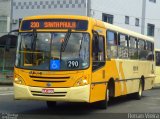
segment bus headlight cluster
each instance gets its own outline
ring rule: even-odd
[[[88,84],[88,81],[85,79],[81,78],[78,80],[77,81],[75,84],[75,86],[83,86]]]
[[[14,81],[15,83],[23,85],[25,84],[23,80],[20,76],[16,75],[15,74]]]

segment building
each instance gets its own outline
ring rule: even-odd
[[[12,0],[12,29],[17,29],[19,25],[19,22],[23,17],[32,15],[49,14],[70,14],[81,15],[90,16],[116,25],[125,28],[150,36],[155,38],[155,46],[156,48],[160,48],[160,17],[159,13],[160,9],[160,1],[156,0],[33,0]]]
[[[14,61],[15,59],[16,47],[10,49],[12,50],[8,51],[6,49],[5,42],[3,42],[7,40],[6,35],[7,37],[6,33],[7,35],[10,31],[11,23],[11,0],[0,0],[0,81],[2,81],[4,79],[10,79],[13,73]],[[15,41],[15,36],[14,39]]]
[[[0,36],[1,36],[9,32],[10,30],[10,22],[11,16],[10,18],[11,14],[11,0],[0,0]]]
[[[147,0],[146,5],[145,21],[145,24],[144,31],[146,35],[153,36],[155,39],[155,48],[160,48],[160,15],[158,15],[160,10],[160,1],[158,0]]]

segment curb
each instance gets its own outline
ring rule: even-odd
[[[13,86],[13,81],[11,80],[8,81],[4,80],[5,81],[0,80],[0,87],[2,85]]]

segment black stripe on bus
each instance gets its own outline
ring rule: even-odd
[[[32,78],[37,78],[50,79],[69,79],[71,77],[45,77],[41,76],[43,77],[39,76],[29,76]]]
[[[120,81],[124,82],[123,81],[136,80],[140,80],[142,78],[132,78],[128,79],[124,79],[118,80],[113,80],[116,82],[122,82]],[[105,81],[101,82],[93,82],[90,84],[99,84],[108,83],[108,81]],[[145,77],[145,79],[153,78],[155,77]]]
[[[108,81],[105,81],[101,82],[93,82],[90,84],[103,84],[106,83],[104,84],[108,83]]]
[[[127,81],[132,80],[140,80],[142,78],[129,78],[131,79],[127,79],[115,80],[115,82]],[[155,78],[153,77],[145,77],[144,79]]]
[[[59,80],[55,81],[51,81],[45,80],[47,81],[43,80],[35,80],[33,81],[40,82],[51,82],[49,83],[53,82],[56,83],[65,82],[67,81],[57,81]]]

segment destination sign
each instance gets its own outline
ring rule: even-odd
[[[87,30],[88,26],[88,21],[84,20],[77,20],[61,19],[47,19],[45,20],[24,20],[22,23],[21,28],[22,32],[24,30],[41,29],[68,29],[83,30]]]

